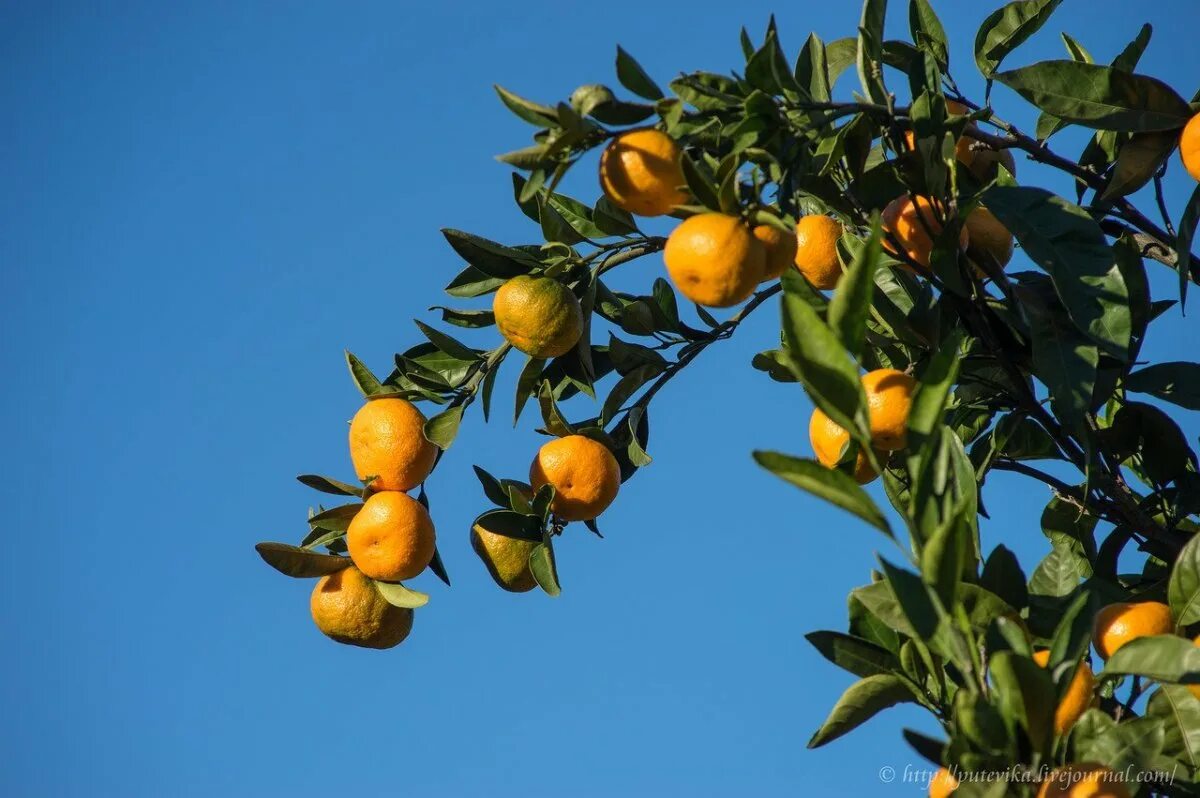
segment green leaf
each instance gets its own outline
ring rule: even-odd
[[[298,481],[309,487],[324,493],[336,495],[361,496],[364,488],[360,485],[355,485],[324,476],[306,474],[297,476]]]
[[[909,26],[913,41],[919,47],[925,49],[933,55],[942,71],[946,70],[949,64],[949,49],[944,28],[928,0],[910,0],[909,13]]]
[[[865,242],[858,249],[850,266],[839,280],[828,310],[828,324],[848,352],[857,359],[862,357],[868,320],[875,288],[874,274],[880,255],[880,227],[878,214],[872,214],[870,222],[870,232]]]
[[[1168,588],[1168,599],[1175,622],[1182,628],[1200,621],[1200,534],[1196,534],[1181,550],[1172,568]]]
[[[445,290],[449,295],[462,298],[468,298],[480,296],[494,291],[506,282],[506,278],[493,277],[479,270],[472,266],[468,265],[446,286]]]
[[[889,673],[899,669],[899,663],[892,652],[883,647],[864,639],[833,631],[817,631],[805,635],[806,639],[829,661],[847,671],[861,677]]]
[[[388,603],[396,607],[413,609],[425,606],[430,598],[428,594],[408,588],[402,584],[372,580],[376,588]]]
[[[893,536],[888,522],[871,498],[855,481],[851,476],[837,469],[830,469],[813,460],[794,457],[777,452],[755,451],[753,456],[757,463],[781,478],[851,513],[889,536]]]
[[[314,515],[308,519],[309,526],[334,531],[345,531],[354,517],[362,507],[363,503],[351,503],[328,509]]]
[[[1063,0],[1020,0],[1005,5],[988,16],[981,25],[976,35],[974,49],[976,64],[985,78],[992,78],[996,69],[1005,57],[1042,27]]]
[[[865,397],[857,370],[837,337],[820,318],[804,295],[811,290],[801,274],[795,270],[789,270],[782,275],[783,294],[782,301],[784,338],[794,371],[816,404],[835,422],[847,430],[856,444],[869,450],[870,438],[867,425]]]
[[[345,357],[353,380],[356,386],[365,397],[369,398],[384,391],[383,386],[367,366],[348,350],[345,350]]]
[[[1119,773],[1131,773],[1144,772],[1154,767],[1156,759],[1162,751],[1165,737],[1162,721],[1152,718],[1136,718],[1118,724],[1099,710],[1091,709],[1082,716],[1074,728],[1071,740],[1077,761],[1101,762]]]
[[[522,98],[515,94],[506,90],[498,85],[493,85],[494,89],[506,107],[524,121],[539,127],[556,127],[558,123],[556,114],[554,109]]]
[[[450,228],[443,228],[441,232],[454,250],[469,264],[484,274],[494,278],[505,279],[528,273],[539,264],[532,256],[521,250],[511,248],[472,234]]]
[[[1111,67],[1127,72],[1133,72],[1150,41],[1152,30],[1150,23],[1143,24],[1134,40],[1129,43],[1111,63]]]
[[[799,88],[795,78],[784,57],[774,30],[769,30],[765,38],[763,45],[746,63],[745,74],[746,81],[752,86],[772,95],[782,95],[785,90],[796,93]]]
[[[1146,393],[1173,404],[1192,410],[1200,410],[1200,364],[1176,361],[1151,365],[1129,375],[1124,382],[1124,387],[1128,390],[1140,393]]]
[[[811,32],[799,54],[794,72],[796,82],[813,102],[828,102],[831,97],[831,91],[826,49],[820,38]]]
[[[928,459],[932,452],[931,447],[937,439],[944,424],[943,416],[951,388],[956,380],[962,359],[960,351],[963,339],[962,330],[956,327],[945,340],[938,345],[918,380],[907,422],[910,472],[919,475],[922,463]]]
[[[1043,750],[1053,733],[1053,716],[1056,703],[1056,691],[1049,672],[1039,666],[1032,660],[1010,651],[1001,651],[992,656],[989,663],[989,670],[1000,706],[1005,715],[1016,720],[1025,730],[1036,750]]]
[[[506,509],[509,505],[507,492],[503,487],[500,481],[480,466],[476,465],[472,467],[481,485],[486,497],[495,504]]]
[[[964,562],[968,548],[971,544],[971,528],[967,520],[959,516],[953,516],[937,528],[920,549],[920,566],[923,579],[934,591],[945,607],[953,606],[964,569]]]
[[[558,408],[552,387],[549,380],[543,380],[537,395],[546,431],[555,436],[561,437],[575,433],[572,425],[567,421]]]
[[[1099,226],[1082,208],[1041,188],[1013,186],[993,186],[984,194],[984,203],[1014,235],[1027,255],[1050,275],[1057,293],[1075,324],[1107,352],[1122,360],[1127,359],[1132,323],[1127,289],[1114,256]]]
[[[456,436],[463,417],[465,405],[456,405],[448,408],[442,412],[426,421],[424,428],[424,434],[425,438],[443,450],[448,449]]]
[[[689,191],[701,205],[710,210],[719,211],[721,206],[717,187],[711,177],[705,173],[685,151],[681,159],[682,171]]]
[[[1108,184],[1100,196],[1100,200],[1110,200],[1136,192],[1150,181],[1174,150],[1178,142],[1178,135],[1171,131],[1155,131],[1134,134],[1120,149]]]
[[[996,79],[1015,91],[1038,108],[1063,120],[1096,129],[1122,132],[1167,131],[1181,129],[1193,115],[1188,103],[1166,84],[1154,78],[1133,74],[1110,67],[1063,59],[1040,62],[1023,68],[997,74]]]
[[[1050,393],[1053,409],[1058,416],[1078,429],[1084,422],[1085,415],[1090,408],[1099,362],[1099,350],[1056,308],[1039,305],[1031,300],[1025,303],[1032,333],[1034,373],[1045,383]]]
[[[561,589],[558,579],[554,554],[551,539],[547,536],[544,541],[533,548],[529,556],[529,564],[531,572],[535,580],[545,593],[555,598],[561,594]]]
[[[1179,275],[1180,308],[1182,312],[1186,299],[1186,295],[1192,268],[1191,246],[1200,218],[1200,186],[1197,186],[1188,201],[1181,219],[1178,225],[1177,238],[1175,243],[1176,261],[1175,267]]]
[[[1161,721],[1165,732],[1163,748],[1164,752],[1192,768],[1200,767],[1200,700],[1186,686],[1172,685],[1163,685],[1151,695],[1146,708],[1146,717]]]
[[[418,320],[413,321],[430,342],[439,350],[458,360],[468,361],[479,360],[479,352],[463,344],[452,337]]]
[[[494,314],[491,310],[464,310],[435,305],[428,309],[441,311],[442,320],[453,325],[466,328],[480,328],[494,325],[495,321]]]
[[[525,403],[530,396],[536,394],[541,375],[546,362],[544,359],[527,356],[527,359],[518,378],[516,386],[516,396],[513,422],[514,428],[518,422]]]
[[[883,710],[900,703],[915,702],[916,698],[908,682],[895,675],[881,674],[867,677],[855,683],[842,695],[821,727],[808,742],[808,748],[817,748],[849,732]]]
[[[638,96],[648,100],[654,101],[664,98],[664,93],[631,55],[618,45],[616,60],[616,74],[621,85]]]
[[[1172,635],[1158,635],[1137,638],[1121,646],[1108,660],[1099,678],[1106,679],[1126,675],[1138,675],[1164,683],[1200,684],[1200,648],[1189,639]]]
[[[826,52],[828,75],[828,81],[831,89],[840,77],[850,66],[855,64],[858,51],[858,42],[856,37],[845,37],[828,43],[825,48]]]
[[[338,572],[352,565],[350,558],[319,553],[311,550],[285,544],[272,542],[257,543],[255,549],[266,563],[285,575],[298,578],[318,577]]]
[[[1055,546],[1050,553],[1039,564],[1030,579],[1029,590],[1032,597],[1045,597],[1053,599],[1063,598],[1074,592],[1082,580],[1091,574],[1087,564],[1078,554],[1063,546]]]
[[[863,7],[858,33],[858,46],[856,62],[860,81],[865,95],[872,103],[888,103],[888,93],[883,80],[883,37],[887,0],[864,0]]]
[[[917,575],[893,565],[885,559],[879,559],[887,579],[887,583],[909,625],[920,639],[930,640],[937,631],[939,623],[939,613],[928,587]]]
[[[1001,598],[1017,610],[1021,609],[1028,605],[1028,594],[1025,576],[1016,555],[1001,543],[993,551],[985,562],[980,579],[980,586]]]
[[[542,522],[538,516],[507,509],[495,509],[484,512],[474,520],[472,526],[481,526],[487,531],[514,539],[532,542],[539,542],[543,541]]]

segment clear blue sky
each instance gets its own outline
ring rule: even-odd
[[[790,53],[812,28],[829,40],[854,31],[856,3],[607,3],[378,3],[6,3],[0,14],[0,106],[6,111],[0,161],[0,343],[7,553],[3,560],[4,647],[0,667],[0,792],[6,796],[323,795],[348,788],[414,796],[813,795],[919,794],[913,785],[880,786],[877,769],[917,761],[898,736],[904,724],[933,731],[922,715],[902,708],[816,753],[803,746],[850,677],[822,660],[801,637],[808,630],[845,627],[844,593],[865,581],[881,537],[758,470],[748,456],[754,447],[806,453],[809,405],[798,387],[776,385],[747,365],[752,353],[772,345],[777,316],[767,308],[732,341],[712,349],[657,399],[651,451],[656,458],[603,518],[604,542],[572,528],[559,550],[564,596],[506,595],[494,587],[467,545],[468,521],[486,505],[469,465],[519,476],[538,442],[531,426],[483,425],[476,412],[430,483],[434,514],[454,589],[420,578],[433,597],[403,647],[382,653],[337,646],[319,636],[307,614],[311,583],[286,579],[263,566],[250,547],[260,539],[298,540],[312,493],[291,479],[303,471],[349,476],[345,423],[360,402],[340,359],[347,346],[378,368],[418,336],[412,325],[460,265],[437,231],[450,225],[516,244],[537,234],[512,203],[508,171],[491,156],[526,144],[529,130],[495,101],[492,82],[549,102],[588,82],[613,83],[614,45],[621,42],[663,83],[680,70],[739,68],[738,26],[759,36],[773,9]],[[1189,1],[1138,3],[1068,2],[1037,39],[1011,57],[1013,65],[1063,52],[1057,33],[1065,28],[1106,61],[1149,19],[1156,35],[1141,68],[1192,93],[1200,72]],[[1033,565],[1048,548],[1036,524],[1048,492],[1039,485],[997,475],[987,486],[986,542],[1012,545]],[[979,92],[968,44],[990,4],[940,1],[961,85]],[[1171,313],[1144,353],[1158,360],[1194,354],[1195,319]],[[1176,214],[1192,187],[1175,162],[1167,183]],[[1032,117],[1007,90],[996,90],[1004,114],[1032,128]],[[628,285],[648,285],[662,263],[650,258],[629,269]],[[589,165],[567,187],[590,200],[597,196]],[[1150,263],[1156,298],[1172,296],[1172,275]],[[515,371],[505,369],[497,395],[505,417]],[[902,32],[906,4],[894,3],[892,26]],[[1060,147],[1077,153],[1079,137],[1061,136]]]

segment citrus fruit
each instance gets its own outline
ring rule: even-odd
[[[674,140],[660,131],[650,129],[626,132],[614,138],[602,153],[599,170],[601,187],[605,195],[617,206],[629,212],[644,216],[659,216],[669,213],[675,206],[688,203],[689,196],[684,187],[686,183],[681,166],[682,152]]]
[[[882,229],[892,236],[884,236],[883,247],[894,254],[899,254],[892,241],[893,237],[907,255],[927,272],[935,240],[944,228],[929,198],[918,196],[915,202],[907,196],[901,196],[887,205],[882,214]],[[965,250],[970,242],[967,228],[962,226],[959,238],[960,249]],[[905,261],[901,261],[902,266],[911,270],[911,265]]]
[[[473,525],[470,537],[473,549],[487,568],[497,585],[510,592],[526,592],[535,587],[536,582],[529,567],[529,554],[538,543],[532,541],[510,537],[488,529],[486,517]],[[532,490],[522,485],[519,490],[528,500],[532,495]]]
[[[762,244],[738,217],[708,211],[686,219],[669,235],[664,251],[664,261],[671,280],[683,295],[697,304],[713,307],[728,307],[742,302],[751,295],[765,270],[766,254]]]
[[[396,646],[408,636],[412,627],[414,613],[411,609],[396,607],[387,602],[370,579],[355,567],[351,566],[343,570],[323,577],[317,583],[310,598],[310,609],[313,620],[322,633],[339,642],[367,648],[384,649]]]
[[[754,236],[762,245],[765,255],[765,268],[759,282],[778,278],[793,264],[797,249],[797,238],[795,234],[782,230],[775,226],[765,224],[754,227],[752,231]]]
[[[372,494],[351,521],[347,530],[346,541],[350,556],[356,567],[369,577],[383,581],[396,582],[415,577],[428,566],[435,553],[435,529],[427,511],[421,503],[404,493],[389,491]]]
[[[907,423],[917,382],[909,375],[894,369],[885,368],[869,372],[861,378],[868,405],[869,424],[872,443],[876,448],[891,451],[904,448],[907,443]]]
[[[1037,798],[1130,798],[1130,793],[1114,771],[1103,765],[1091,763],[1080,763],[1057,768],[1047,775],[1037,794]]]
[[[1179,148],[1181,160],[1187,172],[1195,179],[1200,181],[1200,114],[1195,114],[1185,126],[1181,134]]]
[[[1060,736],[1065,736],[1091,704],[1095,684],[1093,672],[1087,662],[1081,662],[1076,669],[1066,693],[1061,700],[1055,712],[1054,723],[1056,733]],[[1043,668],[1048,665],[1050,653],[1047,648],[1033,652],[1033,660]]]
[[[1111,604],[1103,608],[1096,614],[1093,635],[1093,644],[1100,657],[1106,660],[1122,646],[1135,639],[1146,636],[1170,634],[1175,630],[1169,607],[1161,602],[1131,602]]]
[[[964,225],[968,235],[968,243],[967,252],[969,256],[987,270],[997,266],[1000,271],[1008,264],[1014,254],[1014,240],[1012,235],[993,213],[983,206],[978,206],[967,215]]]
[[[373,477],[371,488],[387,491],[405,491],[417,486],[426,479],[433,467],[437,452],[436,446],[425,438],[423,431],[426,418],[411,402],[400,398],[382,398],[366,402],[356,413],[350,425],[349,438],[350,455],[357,476],[361,481]]]
[[[828,468],[835,468],[845,447],[850,440],[849,432],[831,419],[819,408],[814,408],[809,427],[810,442],[818,461]],[[853,475],[858,484],[868,484],[878,477],[878,473],[874,470],[864,452],[860,450],[856,455]]]
[[[814,287],[820,290],[828,290],[834,288],[842,273],[837,251],[837,243],[843,234],[842,224],[827,216],[815,214],[801,217],[796,228],[797,248],[794,261],[796,266]]]
[[[534,492],[546,484],[552,484],[556,492],[551,506],[554,513],[564,521],[593,520],[610,505],[617,495],[620,484],[620,468],[614,456],[604,445],[583,435],[569,435],[543,444],[530,467],[530,482]]]
[[[496,292],[493,302],[493,310],[497,326],[503,337],[519,350],[535,358],[553,358],[569,352],[578,343],[583,327],[583,316],[580,303],[568,287],[552,278],[521,275],[508,280]]]
[[[942,766],[934,775],[930,781],[929,786],[929,794],[930,798],[947,798],[952,795],[959,785],[958,779],[946,768]]]

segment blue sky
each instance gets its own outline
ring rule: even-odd
[[[360,401],[340,360],[346,346],[379,369],[418,337],[413,326],[460,265],[437,231],[450,225],[510,243],[532,242],[538,233],[512,203],[508,170],[491,156],[527,144],[529,130],[496,102],[491,83],[549,102],[588,82],[612,83],[615,44],[624,45],[664,85],[679,70],[739,68],[738,26],[759,35],[773,9],[790,54],[812,28],[828,40],[852,33],[859,10],[851,2],[602,4],[196,3],[7,3],[0,12],[0,105],[8,112],[0,158],[0,356],[8,387],[0,396],[6,463],[0,484],[10,532],[0,587],[4,610],[0,792],[8,796],[321,795],[347,787],[418,796],[920,794],[916,785],[880,785],[878,768],[918,762],[898,736],[903,725],[934,730],[922,715],[902,708],[815,753],[803,746],[850,678],[821,659],[801,637],[808,630],[845,627],[845,592],[863,582],[884,540],[868,528],[761,472],[748,456],[755,447],[806,453],[809,404],[797,387],[776,385],[748,366],[752,353],[772,345],[778,317],[766,307],[730,341],[709,351],[656,399],[650,452],[655,458],[604,516],[605,541],[572,528],[558,548],[563,597],[501,594],[468,549],[467,524],[486,505],[469,466],[520,476],[538,443],[531,425],[483,424],[476,411],[429,485],[452,590],[425,574],[416,583],[434,595],[403,647],[382,653],[337,646],[319,636],[307,614],[311,582],[289,580],[264,567],[250,546],[260,539],[298,540],[312,493],[291,479],[301,471],[350,476],[344,425]],[[1192,94],[1200,65],[1188,25],[1196,10],[1188,0],[1139,4],[1071,1],[1010,63],[1063,56],[1057,32],[1066,29],[1105,62],[1149,19],[1156,33],[1141,68]],[[999,473],[988,484],[987,546],[1004,541],[1032,567],[1048,548],[1036,524],[1047,490]],[[960,85],[979,96],[968,45],[991,4],[940,1]],[[1174,312],[1157,326],[1144,356],[1163,361],[1193,354],[1194,321]],[[622,286],[648,286],[662,264],[652,257],[627,268]],[[1173,161],[1167,199],[1177,215],[1193,186]],[[1002,114],[1031,129],[1033,116],[1009,91],[995,92]],[[516,366],[508,364],[497,391],[500,420],[507,416]],[[590,201],[597,195],[590,164],[566,188]],[[1155,298],[1171,297],[1173,274],[1149,263]],[[1077,153],[1082,140],[1068,132],[1056,146]],[[906,4],[895,4],[891,25],[902,34]],[[1023,180],[1042,177],[1022,162]]]

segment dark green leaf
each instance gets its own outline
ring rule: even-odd
[[[1108,660],[1100,678],[1109,678],[1125,675],[1138,675],[1164,683],[1200,684],[1200,648],[1189,639],[1172,635],[1158,635],[1137,638],[1122,645]]]
[[[441,310],[442,321],[465,328],[480,328],[490,326],[495,323],[494,314],[491,310],[470,310],[454,309],[436,305],[429,308],[431,310]]]
[[[529,564],[531,572],[535,580],[545,593],[553,597],[561,595],[561,589],[558,579],[554,554],[550,538],[546,537],[543,542],[533,548],[529,556]]]
[[[543,540],[541,519],[537,516],[506,509],[488,510],[473,521],[473,526],[477,525],[492,533],[515,539],[533,542],[539,542]]]
[[[517,380],[515,405],[513,423],[515,428],[524,406],[528,398],[535,394],[546,362],[544,359],[528,356],[525,364]]]
[[[1028,595],[1025,576],[1016,555],[1002,544],[996,547],[985,563],[980,579],[981,586],[1002,599],[1016,609],[1023,609],[1028,603]]]
[[[479,352],[465,345],[453,338],[418,320],[414,320],[415,323],[428,340],[438,349],[456,359],[466,361],[479,360]]]
[[[361,496],[363,489],[362,485],[355,485],[319,475],[310,475],[306,474],[297,476],[298,481],[307,486],[324,493],[336,495]]]
[[[506,279],[527,273],[537,266],[538,262],[529,254],[521,250],[511,248],[472,234],[449,228],[443,228],[441,232],[454,250],[469,264],[490,277]]]
[[[1162,685],[1150,698],[1146,708],[1146,717],[1161,721],[1165,732],[1163,748],[1164,752],[1192,768],[1200,767],[1200,698],[1194,695],[1188,687],[1175,685]]]
[[[837,469],[830,469],[813,460],[798,458],[775,452],[755,451],[752,456],[760,465],[783,479],[853,514],[891,537],[891,529],[882,513],[865,491],[848,475]]]
[[[997,79],[1042,110],[1066,121],[1101,130],[1128,132],[1179,130],[1193,116],[1188,103],[1166,84],[1154,78],[1133,74],[1109,67],[1070,60],[1050,60],[995,75]]]
[[[887,0],[864,0],[863,8],[858,33],[857,69],[864,94],[872,103],[888,103],[888,94],[883,79],[883,37]]]
[[[1098,224],[1080,207],[1041,188],[1010,186],[994,186],[985,193],[984,200],[987,206],[1014,235],[1027,255],[1050,275],[1057,293],[1075,324],[1107,352],[1122,360],[1127,358],[1132,324],[1127,287],[1116,264],[1115,256]]]
[[[350,558],[318,553],[307,549],[280,543],[265,542],[256,544],[255,549],[266,563],[285,575],[300,578],[318,577],[338,572],[352,565]]]
[[[819,631],[806,634],[806,638],[827,660],[849,672],[861,677],[865,677],[892,672],[899,669],[899,663],[892,652],[867,640],[833,631]]]
[[[1200,364],[1176,361],[1151,365],[1129,375],[1124,382],[1125,388],[1131,391],[1149,394],[1163,400],[1191,410],[1200,410]]]
[[[880,228],[878,215],[873,213],[870,223],[870,232],[865,242],[857,250],[850,266],[840,278],[828,309],[828,324],[843,346],[853,357],[861,358],[875,285],[874,275],[880,252]]]
[[[492,86],[503,103],[515,114],[523,120],[539,127],[552,127],[557,126],[557,116],[554,109],[525,99],[504,89],[498,85]]]
[[[464,405],[457,405],[448,408],[444,411],[426,421],[424,428],[424,434],[425,438],[443,450],[448,449],[456,436],[461,423],[465,407]]]
[[[909,25],[911,34],[916,45],[929,51],[935,58],[943,72],[949,65],[949,50],[945,31],[929,0],[910,0],[909,13]]]
[[[366,398],[380,393],[384,390],[379,381],[367,366],[348,350],[345,350],[345,356],[353,380],[356,386]]]
[[[1179,136],[1173,131],[1153,131],[1134,134],[1121,146],[1108,184],[1100,196],[1100,200],[1110,200],[1136,192],[1147,184],[1175,149]]]
[[[820,729],[813,735],[808,744],[808,748],[816,748],[846,734],[881,711],[900,703],[916,701],[909,683],[897,676],[886,673],[867,677],[853,684],[841,697]]]
[[[927,640],[933,637],[939,625],[939,615],[928,587],[917,575],[895,566],[881,557],[880,561],[892,593],[909,624],[919,638]]]
[[[1062,0],[1021,0],[1011,2],[990,14],[983,22],[976,35],[974,49],[976,63],[984,77],[991,78],[1001,62],[1006,56],[1041,28]]]
[[[1192,537],[1179,554],[1172,568],[1168,588],[1169,605],[1176,623],[1181,627],[1200,622],[1200,533]]]
[[[662,91],[635,59],[618,45],[616,60],[616,74],[621,85],[638,96],[651,101],[662,99],[664,95]]]

